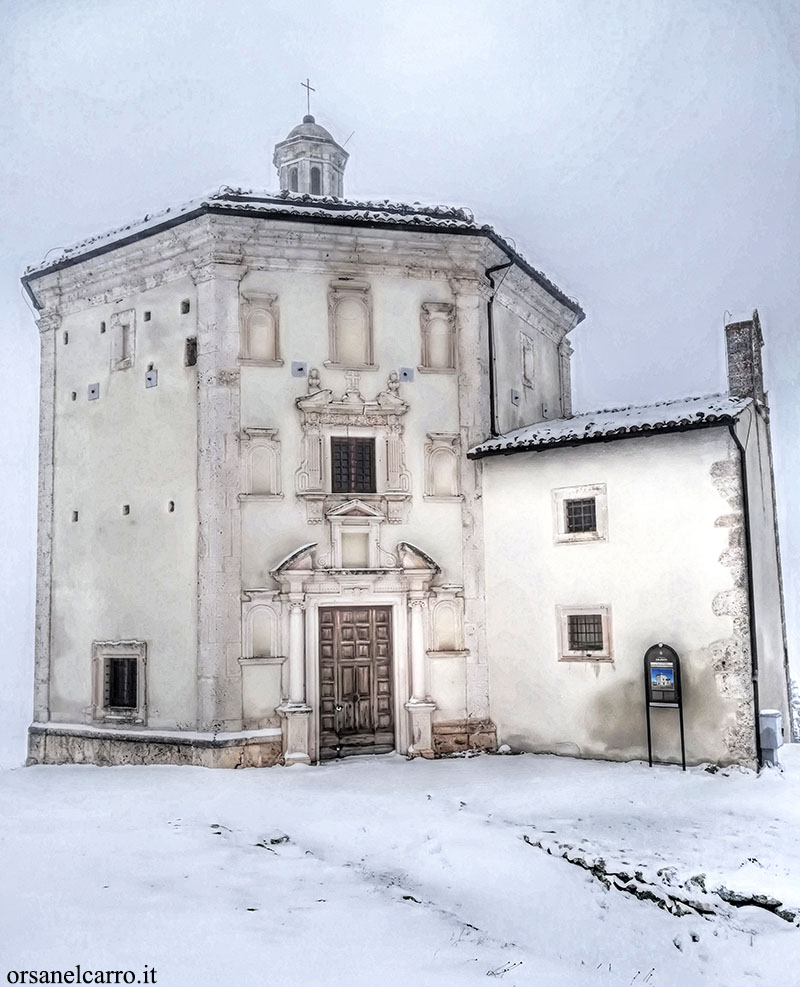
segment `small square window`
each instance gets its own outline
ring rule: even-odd
[[[594,497],[566,500],[565,505],[566,514],[565,519],[567,533],[592,532],[596,531],[596,501]]]
[[[568,638],[570,651],[603,651],[603,641],[602,618],[600,614],[574,614],[568,616]]]
[[[608,518],[606,484],[593,484],[573,487],[559,488],[552,491],[554,530],[554,539],[556,543],[581,543],[597,541],[606,541],[608,537]]]
[[[347,438],[331,438],[331,462],[332,492],[368,493],[376,491],[375,448],[375,440],[371,438]]]
[[[558,607],[560,639],[560,659],[565,660],[612,660],[610,633],[610,609],[606,604],[590,607],[572,607],[562,606]]]

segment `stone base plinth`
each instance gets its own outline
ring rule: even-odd
[[[411,744],[407,753],[412,756],[433,756],[432,733],[432,715],[436,707],[436,703],[411,700],[404,705],[411,718]]]
[[[142,730],[121,730],[59,726],[55,724],[30,726],[28,737],[28,765],[45,764],[91,764],[103,766],[168,764],[223,768],[268,767],[281,761],[282,743],[279,729],[249,733],[217,735],[187,734],[183,737],[178,731],[161,733]]]
[[[311,760],[309,752],[309,718],[312,711],[310,707],[303,703],[287,703],[278,706],[277,711],[282,718],[283,745],[284,753],[282,761],[286,766],[296,763],[310,764]]]
[[[492,751],[497,749],[496,727],[490,719],[465,719],[456,721],[436,722],[432,725],[433,737],[433,750],[438,755],[445,755],[470,750],[483,750]]]

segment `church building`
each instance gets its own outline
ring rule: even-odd
[[[274,149],[279,193],[229,188],[81,243],[26,271],[22,282],[37,311],[41,343],[40,468],[34,719],[29,731],[29,763],[168,763],[234,767],[317,762],[357,754],[401,753],[428,757],[471,749],[540,751],[623,760],[647,755],[642,656],[651,645],[665,641],[681,655],[688,760],[751,764],[758,758],[757,711],[767,706],[787,712],[787,666],[767,406],[762,380],[758,316],[727,326],[730,393],[587,415],[572,415],[569,334],[584,317],[582,307],[465,209],[344,199],[345,149],[309,114]],[[671,709],[653,712],[654,743],[660,757],[676,757]]]

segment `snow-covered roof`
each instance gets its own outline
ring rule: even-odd
[[[726,394],[714,394],[690,398],[677,399],[640,406],[631,406],[587,412],[568,418],[546,420],[487,440],[472,448],[468,454],[471,459],[499,453],[505,454],[562,445],[573,445],[588,441],[597,441],[623,437],[733,421],[752,402],[751,398],[732,399]]]
[[[51,250],[40,263],[27,267],[22,279],[24,285],[47,273],[76,264],[93,256],[141,239],[207,213],[226,214],[344,225],[426,230],[484,236],[496,244],[515,263],[560,302],[582,319],[584,314],[578,303],[565,294],[541,272],[531,266],[517,250],[490,226],[477,224],[470,210],[454,206],[399,203],[388,200],[362,201],[281,191],[277,193],[224,186],[216,191],[173,208],[147,215],[142,219],[83,240],[62,250],[51,258]]]

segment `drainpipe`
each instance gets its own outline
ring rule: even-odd
[[[489,362],[489,389],[490,411],[490,437],[497,437],[499,433],[497,421],[496,376],[496,360],[494,340],[493,309],[493,303],[496,291],[495,279],[491,276],[499,271],[508,269],[514,264],[511,259],[507,263],[499,264],[486,269],[484,273],[490,284],[491,292],[487,305],[488,352]]]
[[[736,433],[735,422],[729,422],[728,427],[732,439],[739,450],[740,470],[740,478],[742,493],[743,525],[746,561],[751,661],[751,672],[754,708],[755,732],[755,742],[758,771],[762,766],[762,750],[760,738],[758,673],[758,657],[756,627],[752,544],[751,540],[749,496],[748,492],[746,454],[744,446]]]

